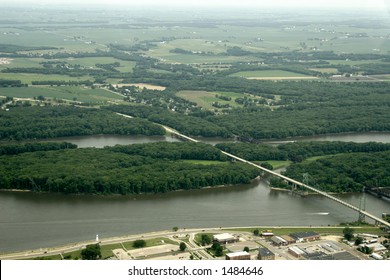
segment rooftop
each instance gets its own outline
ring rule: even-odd
[[[315,237],[319,236],[319,234],[315,232],[311,231],[307,232],[299,232],[290,234],[290,236],[296,239],[302,239],[306,238]]]
[[[233,257],[242,256],[246,256],[250,255],[248,252],[244,251],[238,251],[240,252],[235,252],[226,254],[226,256],[231,257],[229,258]]]
[[[225,233],[221,234],[213,235],[213,238],[216,240],[228,240],[237,239],[234,236],[228,233]]]
[[[262,256],[271,256],[276,255],[268,249],[263,247],[262,247],[260,248],[259,249],[259,254]]]

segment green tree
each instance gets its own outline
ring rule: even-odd
[[[136,248],[142,248],[146,246],[146,241],[141,239],[137,240],[136,239],[133,243],[133,247]]]
[[[243,250],[244,251],[249,253],[250,250],[249,247],[245,246]]]
[[[256,228],[253,232],[254,235],[257,236],[259,235],[259,230],[257,229]]]
[[[346,240],[351,241],[353,239],[354,235],[353,236],[354,232],[354,229],[347,227],[343,230],[344,237]]]
[[[215,242],[211,247],[211,248],[214,252],[216,257],[219,257],[223,255],[223,248],[219,243]]]
[[[87,245],[86,248],[81,251],[81,256],[83,260],[96,260],[102,258],[100,246],[99,244],[89,244],[91,245]]]
[[[357,246],[363,243],[363,238],[362,237],[358,237],[357,239],[356,237],[355,244]]]
[[[358,249],[358,250],[365,254],[372,254],[373,252],[373,248],[370,248],[366,246],[364,246]]]
[[[201,237],[201,242],[202,246],[204,246],[211,243],[211,241],[212,241],[210,236],[206,234],[202,234]]]
[[[171,229],[175,232],[177,232],[179,228],[176,226]]]
[[[269,163],[268,162],[265,162],[261,163],[261,166],[269,170],[273,170],[273,166]]]
[[[179,245],[180,252],[181,251],[185,251],[185,250],[187,247],[187,245],[183,242],[182,241]]]

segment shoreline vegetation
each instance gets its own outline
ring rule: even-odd
[[[259,176],[259,170],[251,166],[236,162],[230,162],[226,156],[213,146],[201,143],[177,142],[155,142],[157,143],[137,144],[122,146],[106,147],[102,149],[96,148],[68,149],[66,144],[58,146],[51,147],[51,143],[39,143],[39,151],[29,152],[30,144],[23,150],[14,150],[15,146],[4,146],[4,155],[0,157],[0,186],[4,189],[16,189],[29,190],[37,192],[48,192],[70,194],[102,194],[107,195],[116,194],[165,193],[171,191],[197,189],[213,186],[245,184]]]
[[[216,144],[215,147],[201,143],[178,142],[174,143],[164,142],[97,148],[78,148],[73,144],[65,142],[27,142],[22,144],[4,143],[0,144],[0,159],[1,165],[0,188],[29,190],[38,192],[104,194],[121,194],[162,193],[171,191],[247,183],[258,176],[260,171],[240,163],[231,162],[220,150],[228,152],[250,161],[257,162],[266,168],[271,169],[275,166],[286,166],[282,174],[300,181],[303,174],[308,173],[308,184],[330,193],[345,193],[362,192],[365,186],[385,186],[390,178],[386,172],[381,171],[390,161],[390,144],[369,142],[365,143],[313,141],[315,142],[292,142],[276,146],[241,142]],[[270,177],[270,186],[279,189],[291,189],[282,179]],[[105,162],[98,162],[98,158],[105,158]],[[364,173],[360,166],[366,166]],[[157,180],[153,178],[166,178]]]
[[[240,185],[249,185],[262,178],[259,176],[249,181],[251,182],[249,182],[244,184],[230,184],[211,186],[207,186],[196,189],[191,189],[191,191],[198,191],[212,189],[228,188],[233,187],[233,188]],[[0,192],[13,192],[30,193],[34,192],[33,190],[23,189],[0,189]],[[125,194],[126,196],[131,197],[135,200],[137,200],[137,197],[143,197],[150,196],[155,194],[157,193],[139,193],[137,194]],[[77,193],[71,195],[87,195],[108,196],[123,196],[123,194],[103,194],[95,193],[97,194],[83,193]],[[181,189],[177,189],[179,190],[175,190],[171,191],[171,193],[188,191],[189,190]],[[52,194],[52,192],[48,192],[40,191],[41,192],[36,192],[34,193],[47,194]],[[288,191],[285,189],[281,189],[279,190]]]

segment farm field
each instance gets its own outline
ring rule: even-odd
[[[118,101],[122,100],[121,96],[115,94],[105,90],[101,89],[94,89],[72,86],[62,86],[60,87],[32,87],[10,88],[0,88],[0,96],[7,96],[17,98],[32,98],[40,96],[51,99],[60,99],[72,101],[98,103],[106,102],[111,100]]]
[[[276,79],[281,79],[279,80],[288,79],[316,79],[316,77],[306,75],[298,73],[288,71],[280,70],[262,70],[258,71],[243,71],[232,74],[231,76],[242,77],[249,79],[266,79],[264,80],[271,79],[269,80]]]
[[[237,98],[247,96],[239,93],[227,92],[218,92],[196,91],[181,91],[176,93],[177,96],[196,103],[200,107],[210,110],[217,109],[212,106],[213,102],[217,102],[221,104],[227,104],[233,107],[243,107],[233,100]],[[232,99],[230,101],[226,101],[216,97],[216,95],[227,97]]]
[[[8,80],[6,79],[15,80],[19,80],[24,84],[32,85],[32,81],[80,81],[91,80],[91,76],[86,76],[72,77],[65,75],[48,74],[46,75],[31,73],[33,74],[27,73],[1,73],[0,71],[0,79],[3,79]]]

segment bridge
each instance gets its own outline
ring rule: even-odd
[[[233,159],[253,166],[269,174],[273,175],[293,184],[301,187],[321,195],[342,205],[355,211],[359,213],[359,219],[363,220],[365,216],[375,221],[376,224],[380,224],[385,226],[390,230],[390,223],[366,211],[359,208],[340,199],[325,192],[293,179],[280,174],[256,164],[226,152],[222,151],[220,152]],[[166,126],[163,126],[166,131],[174,135],[178,138],[186,141],[197,142],[201,142],[197,140],[182,134],[173,129]]]

